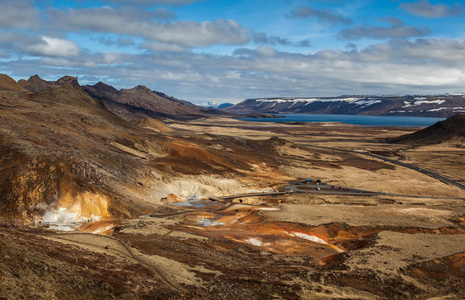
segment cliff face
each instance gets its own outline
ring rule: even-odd
[[[460,112],[465,112],[465,95],[459,94],[446,94],[448,95],[429,96],[348,96],[321,98],[322,97],[308,98],[275,98],[249,99],[230,107],[223,109],[223,111],[235,113],[249,113],[253,112],[264,113],[274,113],[291,114],[298,113],[321,114],[375,115],[402,116],[448,117]]]

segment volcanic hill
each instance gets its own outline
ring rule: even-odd
[[[170,194],[190,196],[196,193],[199,186],[203,186],[202,195],[207,196],[213,193],[231,193],[220,189],[240,189],[240,181],[255,171],[253,166],[259,161],[273,162],[273,142],[258,142],[214,136],[199,138],[174,130],[159,120],[140,117],[140,123],[129,122],[108,111],[101,100],[89,96],[72,77],[52,83],[33,78],[29,81],[41,83],[40,92],[26,91],[23,87],[36,90],[33,84],[18,83],[4,74],[0,79],[0,177],[0,214],[4,217],[32,220],[48,213],[58,217],[60,209],[78,218],[123,218],[148,213],[161,204],[161,199]],[[141,93],[148,98],[157,95],[143,86],[131,90],[116,92],[123,100],[133,93]],[[179,106],[192,107],[179,101]],[[147,106],[147,111],[157,107]],[[125,100],[128,106],[134,102]],[[110,93],[114,91],[106,86]],[[221,179],[217,178],[217,174],[221,174]]]
[[[389,142],[394,143],[407,144],[416,146],[450,143],[465,145],[465,114],[461,113],[453,116],[443,121],[438,122],[428,127],[413,133],[391,139]]]

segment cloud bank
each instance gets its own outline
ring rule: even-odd
[[[290,0],[270,3],[265,1],[259,5],[250,2],[248,6],[212,0],[135,0],[102,0],[103,5],[93,1],[69,1],[69,7],[60,1],[48,0],[49,6],[40,6],[33,0],[5,0],[0,3],[0,9],[9,13],[0,15],[0,61],[0,72],[9,74],[17,79],[37,74],[46,79],[54,80],[65,75],[77,76],[84,85],[102,81],[120,88],[128,88],[141,84],[179,98],[194,101],[237,101],[247,98],[283,96],[332,96],[343,94],[437,93],[442,92],[463,91],[465,80],[465,40],[456,37],[463,35],[459,30],[449,37],[447,31],[437,34],[436,24],[421,20],[435,18],[452,28],[463,9],[460,4],[432,4],[428,1],[400,3],[396,1],[383,2],[383,7],[390,4],[391,10],[378,9],[379,2],[367,0],[353,1],[313,1],[311,6],[302,6],[302,1]],[[405,18],[405,12],[421,17],[417,18]],[[210,8],[206,5],[217,5],[219,9]],[[195,15],[190,10],[200,9]]]

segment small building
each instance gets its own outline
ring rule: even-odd
[[[311,178],[305,178],[305,183],[313,183],[313,179]]]

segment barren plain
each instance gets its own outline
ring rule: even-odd
[[[187,122],[167,121],[162,140],[174,141],[180,159],[172,164],[178,168],[205,168],[195,158],[208,165],[210,161],[235,161],[227,168],[241,168],[237,173],[216,169],[213,163],[209,173],[195,172],[165,186],[170,192],[141,213],[119,218],[106,216],[105,220],[84,223],[74,232],[65,232],[26,222],[17,229],[11,229],[12,221],[3,219],[0,229],[1,275],[0,298],[75,299],[99,298],[140,299],[459,299],[465,296],[465,190],[418,171],[385,161],[383,157],[437,173],[459,183],[465,183],[465,149],[456,143],[414,147],[385,142],[390,138],[414,132],[413,128],[362,127],[335,123],[295,124],[244,122],[231,119],[215,118]],[[303,187],[298,191],[285,190],[290,185]],[[212,155],[211,149],[223,153],[221,157]],[[130,152],[127,146],[121,145],[119,151]],[[303,183],[304,178],[313,178],[313,183]],[[367,191],[373,194],[358,194],[351,191]],[[130,155],[143,159],[138,151]]]

